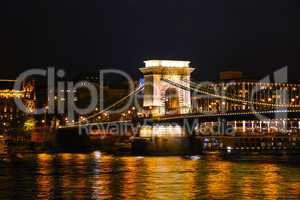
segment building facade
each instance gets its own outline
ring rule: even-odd
[[[14,101],[14,98],[20,98],[29,111],[30,112],[34,111],[36,107],[36,99],[35,94],[34,81],[33,80],[27,81],[22,84],[22,89],[20,90],[14,90],[13,88],[15,81],[16,80],[8,80],[4,79],[6,80],[0,80],[0,128],[3,133],[4,130],[4,132],[10,129],[12,125],[16,120],[20,119],[25,116],[25,113],[19,110]]]
[[[229,82],[223,82],[212,84],[207,85],[202,87],[212,94],[215,94],[215,96],[211,95],[193,95],[193,106],[194,112],[224,112],[241,111],[254,110],[261,111],[259,110],[282,109],[296,109],[300,104],[300,84],[276,83],[268,83],[249,81],[233,81]]]
[[[296,111],[300,109],[300,84],[284,83],[270,83],[251,80],[243,80],[240,73],[233,73],[222,73],[219,83],[205,84],[197,87],[206,92],[206,94],[197,93],[192,96],[193,113],[201,113],[205,114],[218,113],[257,113],[266,111],[275,113],[275,119],[269,119],[262,116],[256,120],[246,120],[228,121],[227,125],[234,128],[235,132],[250,134],[261,134],[286,133],[290,134],[300,131],[300,119],[294,118],[289,118],[280,113],[282,111],[289,110]],[[218,124],[217,122],[204,122],[204,127],[212,128]],[[230,74],[234,74],[234,77],[228,75]],[[226,77],[225,79],[221,78]]]

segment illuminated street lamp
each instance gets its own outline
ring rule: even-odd
[[[268,98],[268,101],[271,102],[272,100],[272,98]]]
[[[46,127],[47,116],[47,114],[49,107],[48,106],[45,106],[44,119],[42,121],[43,125],[44,123]],[[43,123],[43,121],[44,121],[44,122]]]

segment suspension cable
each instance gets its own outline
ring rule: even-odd
[[[101,114],[110,110],[114,107],[118,105],[124,101],[131,96],[136,94],[140,92],[144,87],[143,85],[141,86],[140,86],[131,92],[127,95],[111,105],[104,109],[86,118],[88,120],[96,117]],[[76,125],[80,124],[80,121],[77,122],[72,125]]]
[[[224,96],[216,94],[211,93],[204,90],[203,89],[195,88],[188,87],[172,81],[167,79],[164,79],[162,80],[177,87],[179,87],[182,89],[190,91],[195,91],[200,93],[218,98],[224,99],[227,100],[239,102],[247,104],[259,105],[275,107],[298,107],[296,108],[300,107],[300,105],[291,105],[277,104],[261,102],[250,101],[242,99],[235,98],[227,96]],[[196,83],[194,83],[190,81],[190,83],[194,84]]]

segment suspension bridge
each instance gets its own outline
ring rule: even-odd
[[[300,85],[290,84],[254,82],[205,84],[191,81],[191,74],[194,69],[189,67],[189,61],[171,61],[151,60],[145,62],[145,66],[139,70],[144,74],[144,82],[125,96],[106,108],[90,115],[86,115],[84,119],[59,128],[57,132],[74,132],[84,130],[87,135],[92,132],[101,133],[103,128],[110,133],[110,127],[131,127],[125,130],[129,135],[137,137],[132,148],[142,149],[150,145],[152,149],[160,149],[157,145],[162,142],[165,146],[180,146],[179,152],[185,152],[185,143],[190,143],[189,136],[198,135],[193,141],[191,146],[202,149],[215,147],[224,149],[233,146],[237,148],[252,148],[263,149],[286,148],[290,145],[295,145],[299,141],[300,125]],[[101,121],[101,115],[114,112],[123,105],[135,106],[131,112],[140,113],[125,119],[121,117],[124,113],[117,113],[120,119],[112,121]],[[128,100],[137,99],[136,97],[142,97],[142,105],[134,105],[138,100],[128,104]],[[233,129],[236,135],[224,135],[228,126]],[[217,127],[223,127],[218,135],[212,134]],[[167,144],[165,140],[153,139],[159,137],[168,137]],[[184,130],[187,123],[188,125],[188,133]],[[134,132],[136,127],[138,131]]]
[[[153,116],[149,115],[146,117],[142,117],[139,119],[142,124],[145,119],[148,123],[151,122],[160,123],[169,122],[179,122],[186,119],[192,120],[196,119],[201,122],[219,121],[221,119],[227,121],[252,120],[262,119],[273,119],[275,118],[280,119],[299,118],[300,109],[300,105],[294,105],[270,103],[266,103],[262,101],[256,101],[237,97],[231,94],[227,94],[223,95],[218,93],[218,91],[209,90],[206,86],[192,82],[187,83],[191,86],[186,86],[187,84],[178,83],[168,79],[161,79],[166,83],[173,87],[178,88],[185,91],[192,92],[197,95],[206,95],[201,97],[206,99],[213,98],[223,100],[252,108],[255,105],[264,106],[264,109],[260,110],[240,110],[232,111],[220,110],[220,112],[208,112],[210,111],[202,112],[193,112],[191,109],[189,113],[180,114],[176,113],[163,115],[159,116]],[[99,124],[122,123],[129,123],[133,120],[122,120],[101,122],[98,118],[101,114],[113,112],[115,108],[120,105],[124,104],[130,99],[141,93],[144,93],[144,85],[141,85],[126,96],[104,109],[98,112],[93,114],[86,117],[84,122],[80,121],[62,127],[60,128],[65,128],[85,126],[91,125],[92,126]],[[150,112],[144,110],[143,112]]]

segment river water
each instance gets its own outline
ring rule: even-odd
[[[203,155],[199,157],[178,157],[174,156],[152,157],[114,156],[97,152],[87,154],[32,154],[18,155],[13,157],[9,156],[0,160],[0,199],[127,199],[170,199],[174,200],[197,199],[300,199],[300,165],[293,161],[293,158],[271,156],[223,157],[219,155]]]

